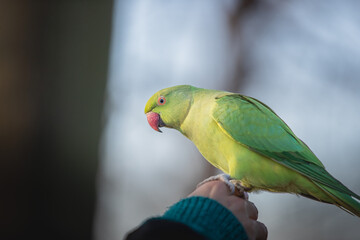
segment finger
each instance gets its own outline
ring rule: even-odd
[[[198,187],[197,189],[200,189],[208,191],[208,189],[211,189],[213,191],[221,193],[221,194],[230,195],[230,190],[228,186],[223,182],[219,180],[213,180],[215,181],[210,181],[203,184]]]
[[[256,240],[266,240],[268,236],[268,232],[266,227],[263,223],[259,222],[256,222],[256,227],[255,225],[256,232],[255,230],[256,234]]]
[[[214,182],[204,184],[203,186],[207,185],[206,188],[204,186],[204,190],[209,189],[210,189],[209,196],[214,198],[216,199],[220,197],[228,196],[232,196],[231,192],[228,186],[224,182],[220,181],[212,181]]]
[[[245,205],[248,216],[250,219],[257,220],[258,218],[258,211],[256,207],[253,203],[249,201],[245,201]]]
[[[216,191],[220,194],[224,195],[229,196],[233,195],[229,186],[224,182],[219,180],[220,181],[216,181],[215,190]]]

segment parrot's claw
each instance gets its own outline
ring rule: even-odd
[[[248,200],[249,196],[247,191],[248,191],[252,190],[243,186],[242,185],[240,180],[230,180],[230,184],[231,183],[234,185],[236,190],[235,195],[236,195],[245,199]]]
[[[212,176],[204,180],[197,185],[197,188],[202,185],[208,182],[213,181],[219,180],[225,183],[229,188],[231,194],[234,195],[234,194],[240,197],[242,197],[246,199],[248,199],[248,193],[246,192],[246,188],[245,188],[241,185],[241,181],[237,180],[232,180],[230,176],[231,175],[225,174],[218,174],[220,175]]]
[[[230,175],[226,174],[218,174],[220,175],[212,176],[204,180],[197,185],[197,188],[202,185],[208,182],[213,181],[219,180],[223,182],[229,187],[231,194],[234,194],[235,192],[235,186],[231,181],[230,183],[231,178]]]

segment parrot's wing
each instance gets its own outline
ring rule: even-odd
[[[338,191],[353,195],[354,193],[329,174],[319,160],[312,152],[291,130],[270,108],[256,99],[236,94],[229,94],[216,99],[216,104],[212,113],[213,118],[225,133],[239,143],[246,146],[250,149],[271,159],[313,180]]]

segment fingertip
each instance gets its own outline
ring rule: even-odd
[[[268,237],[268,232],[267,228],[264,223],[260,222],[256,222],[258,223],[257,226],[257,234],[258,232],[256,239],[267,239]]]
[[[254,203],[253,203],[249,201],[245,201],[246,203],[246,208],[247,206],[246,210],[247,208],[248,217],[254,220],[257,220],[258,218],[258,211]]]

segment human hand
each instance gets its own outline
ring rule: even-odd
[[[196,196],[201,196],[209,198],[215,200],[231,211],[243,226],[248,236],[249,240],[260,240],[267,239],[267,229],[265,225],[257,220],[258,216],[258,212],[257,209],[253,203],[247,200],[231,194],[229,189],[226,184],[220,181],[211,181],[201,185],[187,197]],[[248,194],[245,194],[246,199]]]

